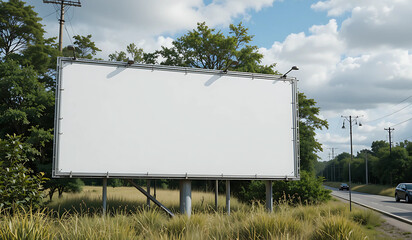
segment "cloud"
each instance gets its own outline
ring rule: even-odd
[[[179,0],[171,1],[159,0],[145,1],[141,0],[131,1],[104,1],[104,5],[101,1],[95,0],[82,1],[82,7],[70,8],[67,13],[66,22],[66,27],[72,35],[78,34],[83,35],[92,34],[97,46],[103,50],[99,57],[107,59],[107,55],[112,52],[122,50],[130,43],[135,43],[147,51],[152,51],[160,48],[161,44],[170,44],[172,35],[183,33],[196,27],[196,23],[205,21],[208,26],[212,27],[219,26],[227,27],[236,18],[249,18],[248,14],[252,11],[258,12],[265,7],[271,6],[275,0],[215,0],[206,5],[202,0]],[[57,36],[57,20],[50,16],[43,21],[50,36]],[[39,2],[33,4],[41,17],[46,15],[54,9],[51,4],[45,4]],[[65,38],[66,44],[70,44],[67,37]]]
[[[349,48],[354,49],[373,50],[377,48],[397,48],[410,49],[412,46],[411,37],[412,39],[412,28],[409,26],[412,21],[412,5],[409,0],[364,0],[360,1],[356,0],[330,0],[328,1],[321,1],[312,5],[312,8],[318,10],[327,10],[329,16],[339,16],[346,12],[350,12],[351,16],[342,23],[340,35],[345,41]]]
[[[412,120],[404,122],[412,117],[410,104],[412,99],[399,104],[403,100],[412,95],[412,29],[409,25],[412,20],[412,2],[405,0],[331,0],[320,1],[312,5],[312,10],[327,11],[329,16],[340,17],[342,21],[340,27],[337,20],[331,19],[328,24],[312,26],[309,30],[309,34],[299,33],[292,33],[281,42],[275,42],[270,49],[259,49],[265,56],[264,63],[278,63],[278,71],[285,72],[293,65],[298,65],[300,70],[289,74],[299,79],[299,90],[317,101],[323,115],[329,122],[329,130],[318,131],[317,136],[320,142],[324,144],[324,152],[320,154],[323,159],[327,160],[328,147],[337,147],[348,153],[349,134],[346,130],[342,130],[342,115],[362,116],[363,127],[356,126],[353,137],[355,153],[363,148],[370,148],[372,142],[378,140],[387,140],[388,136],[384,128],[395,126],[394,142],[412,138],[412,134],[407,133],[412,126]],[[406,108],[395,114],[382,118],[402,108]]]
[[[260,51],[265,57],[262,63],[267,64],[276,63],[280,72],[286,72],[291,66],[296,65],[300,67],[303,71],[297,71],[289,74],[305,80],[299,83],[305,89],[316,89],[323,85],[328,79],[328,75],[335,67],[340,60],[340,56],[344,46],[338,37],[337,24],[332,18],[327,25],[318,25],[312,26],[309,30],[311,34],[307,36],[303,33],[291,34],[282,42],[275,42],[270,49],[261,48]]]

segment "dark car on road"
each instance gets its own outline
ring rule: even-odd
[[[339,189],[340,190],[349,190],[349,186],[345,183],[341,183]]]
[[[412,201],[412,183],[399,183],[395,190],[395,198],[396,202],[398,202],[402,199],[404,199],[408,203]]]

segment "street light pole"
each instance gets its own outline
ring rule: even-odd
[[[359,116],[355,116],[353,120],[351,115],[349,116],[342,116],[340,117],[344,118],[342,128],[345,129],[345,125],[344,124],[346,119],[349,123],[350,127],[350,143],[351,153],[350,155],[351,157],[348,165],[349,169],[349,195],[350,211],[352,210],[351,191],[351,163],[353,160],[353,149],[352,130],[352,124],[354,121],[356,126],[358,124],[356,120],[360,117]],[[359,121],[359,126],[363,126],[362,125]]]

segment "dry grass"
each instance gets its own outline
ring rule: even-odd
[[[70,210],[77,213],[94,213],[100,210],[102,203],[102,187],[86,186],[81,193],[64,194],[62,198],[54,198],[53,201],[48,204],[48,207],[62,214],[66,211]],[[107,187],[107,198],[108,210],[112,212],[123,212],[134,211],[142,208],[146,205],[147,198],[135,188],[131,187]],[[192,191],[192,206],[194,213],[199,212],[214,212],[215,210],[214,194],[210,192]],[[179,210],[179,190],[172,190],[158,189],[156,195],[156,199],[168,208],[175,212]],[[247,206],[241,203],[235,198],[231,197],[231,210],[236,211]],[[225,195],[218,195],[218,212],[224,212],[226,197]]]
[[[194,192],[193,197],[194,204],[198,210],[194,212],[190,218],[184,215],[177,215],[173,218],[169,218],[166,214],[156,209],[137,208],[133,211],[126,214],[120,211],[114,211],[103,217],[99,214],[64,213],[58,216],[52,212],[16,212],[10,215],[0,212],[0,239],[388,239],[388,236],[383,236],[373,229],[380,224],[379,216],[368,210],[360,210],[355,208],[350,213],[347,205],[332,200],[328,204],[292,207],[286,203],[275,205],[273,214],[266,212],[262,204],[244,205],[232,199],[239,206],[229,216],[222,211],[215,212],[205,208],[201,210],[199,201],[208,206],[214,203],[213,193]],[[69,194],[64,198],[52,203],[57,205],[68,205],[82,198],[85,205],[90,205],[89,199],[96,198],[96,202],[101,203],[101,188],[87,187],[83,193],[77,194]],[[110,189],[110,198],[123,199],[121,203],[128,202],[139,202],[144,205],[146,199],[131,189],[125,188]],[[158,199],[170,206],[177,204],[178,198],[178,191],[165,191],[158,191]],[[225,200],[222,195],[220,201]]]

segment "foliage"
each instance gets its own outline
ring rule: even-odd
[[[7,134],[13,134],[29,136],[33,133],[38,138],[45,134],[41,141],[46,141],[51,139],[51,131],[47,130],[40,135],[38,131],[39,125],[43,125],[44,121],[48,121],[47,109],[54,107],[54,96],[52,92],[46,91],[44,84],[38,81],[36,72],[30,67],[20,67],[15,61],[11,61],[0,62],[0,137],[3,137]]]
[[[32,170],[26,166],[28,162],[33,161],[28,157],[28,153],[30,146],[24,146],[20,139],[20,136],[12,135],[14,136],[7,135],[5,140],[0,139],[0,209],[23,208],[38,208],[41,204],[42,196],[42,184],[46,180],[43,173],[34,174],[33,170]]]
[[[91,34],[90,34],[86,36],[76,35],[73,37],[75,41],[74,40],[75,53],[76,57],[81,58],[91,59],[96,55],[98,51],[102,51],[100,49],[96,47],[95,43],[91,40],[92,36]],[[68,47],[64,47],[62,51],[63,51],[63,56],[70,57],[74,57],[73,54],[72,50],[69,50]]]
[[[163,47],[159,54],[165,59],[160,64],[168,65],[190,67],[210,69],[225,70],[266,73],[275,74],[272,68],[276,65],[265,66],[260,64],[263,57],[258,51],[257,46],[248,45],[254,36],[248,34],[248,30],[240,23],[237,25],[230,24],[229,36],[226,36],[220,31],[210,28],[204,23],[198,23],[197,28],[191,31],[174,41],[172,48]]]
[[[401,182],[408,182],[412,181],[412,157],[411,152],[412,146],[412,142],[406,141],[398,143],[390,149],[388,143],[384,141],[375,141],[372,143],[370,151],[365,149],[361,150],[353,159],[351,163],[351,177],[353,182],[358,183],[365,183],[366,160],[368,163],[368,183],[383,184],[396,185]],[[342,153],[332,160],[321,164],[322,166],[318,165],[319,171],[316,173],[325,177],[329,181],[349,181],[348,175],[349,171],[350,154],[346,153]],[[331,172],[335,172],[334,176]]]
[[[25,6],[25,2],[18,0],[11,0],[7,1],[0,1],[0,56],[6,57],[10,55],[26,48],[30,45],[42,40],[44,31],[40,22],[41,18],[37,17],[37,13],[33,11],[33,6]]]
[[[0,217],[0,239],[314,239],[361,239],[385,239],[385,234],[374,230],[379,224],[379,216],[373,216],[368,209],[364,214],[354,207],[351,214],[348,208],[342,202],[331,202],[327,204],[291,207],[285,204],[276,205],[276,212],[268,213],[260,203],[234,211],[230,214],[211,212],[213,213],[201,212],[195,213],[189,218],[183,215],[177,215],[172,219],[157,210],[148,210],[144,208],[140,208],[131,213],[115,212],[103,217],[99,214],[90,215],[78,213],[72,214],[66,213],[57,218],[54,212],[37,211],[33,212],[19,212],[13,215],[5,215]]]
[[[145,53],[142,48],[138,48],[133,42],[126,47],[126,52],[122,51],[119,52],[115,51],[115,53],[109,54],[109,60],[112,61],[120,61],[127,62],[130,60],[132,60],[137,63],[156,64],[157,62],[158,53]],[[127,52],[131,56],[132,57],[127,57]]]
[[[274,181],[272,189],[273,189],[274,199],[276,201],[284,202],[292,204],[315,204],[327,201],[331,198],[330,193],[332,191],[323,188],[323,178],[317,177],[313,174],[303,171],[301,173],[301,181]],[[239,195],[239,198],[244,201],[249,201],[249,202],[258,200],[262,202],[265,198],[265,186],[264,182],[260,181],[253,181],[246,187],[248,188],[243,188]]]
[[[300,120],[299,125],[300,149],[300,166],[301,170],[312,172],[314,171],[314,166],[317,161],[319,157],[316,153],[322,150],[321,144],[315,138],[316,134],[315,130],[318,129],[328,128],[328,124],[326,120],[321,119],[318,117],[320,109],[319,107],[315,107],[317,103],[312,99],[308,99],[303,93],[299,93],[298,99],[299,103],[299,116]]]

